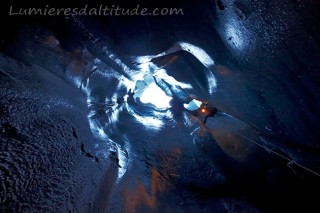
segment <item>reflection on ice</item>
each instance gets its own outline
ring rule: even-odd
[[[88,116],[89,123],[91,131],[95,134],[94,135],[101,139],[105,140],[107,137],[108,139],[108,137],[101,126],[98,125],[97,122],[90,117]]]
[[[114,160],[117,164],[118,170],[118,174],[116,182],[119,183],[125,174],[130,165],[130,158],[129,158],[131,151],[130,143],[125,139],[125,143],[124,147],[122,147],[117,143],[113,141],[110,139],[109,139],[107,140],[110,145],[108,152],[109,152],[108,155],[105,153],[100,153],[105,156],[103,157],[108,157]]]
[[[150,62],[153,58],[159,57],[170,54],[180,51],[186,51],[190,53],[196,57],[203,65],[209,68],[214,65],[214,62],[212,58],[201,48],[189,43],[185,42],[177,42],[177,43],[166,51],[161,53],[157,55],[141,56],[135,58],[135,62],[143,64],[144,63]]]
[[[136,120],[137,121],[144,125],[147,129],[155,129],[157,130],[164,126],[164,124],[163,119],[159,119],[159,117],[153,116],[142,116],[137,113],[128,105],[126,106],[129,112]]]
[[[129,166],[129,157],[128,157],[130,150],[130,144],[125,140],[125,147],[123,150],[117,143],[117,149],[119,162],[118,175],[117,179],[117,183],[119,183],[119,182],[122,178],[126,172]]]
[[[217,82],[213,74],[210,70],[205,70],[206,75],[208,83],[209,94],[213,94],[213,93],[215,90],[217,86]]]
[[[214,66],[214,62],[210,56],[202,49],[196,46],[189,43],[183,42],[178,42],[179,46],[181,46],[181,49],[191,53],[192,54],[203,64],[207,67],[210,68],[213,64]]]

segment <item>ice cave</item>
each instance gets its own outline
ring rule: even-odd
[[[231,212],[319,212],[320,170],[320,5],[319,0],[204,0],[168,1],[126,0],[30,1],[22,2],[12,0],[1,2],[0,67],[0,184],[0,212],[83,212],[123,213],[157,212],[162,213]]]

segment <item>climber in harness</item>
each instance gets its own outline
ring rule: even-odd
[[[207,120],[207,118],[212,117],[218,112],[217,108],[213,106],[208,104],[207,102],[198,100],[197,99],[193,99],[187,104],[183,104],[184,108],[191,114],[197,117],[199,116],[203,116],[204,118],[203,124],[206,124]]]
[[[201,115],[202,113],[204,115],[204,119],[203,124],[206,124],[207,118],[212,117],[214,117],[215,113],[216,115],[218,111],[216,107],[209,105],[208,104],[204,102],[201,106],[200,111],[201,109]]]

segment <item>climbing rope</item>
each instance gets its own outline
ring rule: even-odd
[[[272,153],[288,161],[288,162],[287,166],[294,171],[291,167],[293,165],[295,165],[311,173],[320,177],[320,174],[316,172],[311,169],[304,166],[285,156],[281,154],[280,153],[268,148],[253,140],[239,133],[233,132],[235,134],[251,142],[264,149],[269,153]]]

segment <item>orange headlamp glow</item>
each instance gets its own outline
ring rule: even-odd
[[[203,108],[202,110],[201,108],[201,112],[204,113],[207,111]]]

